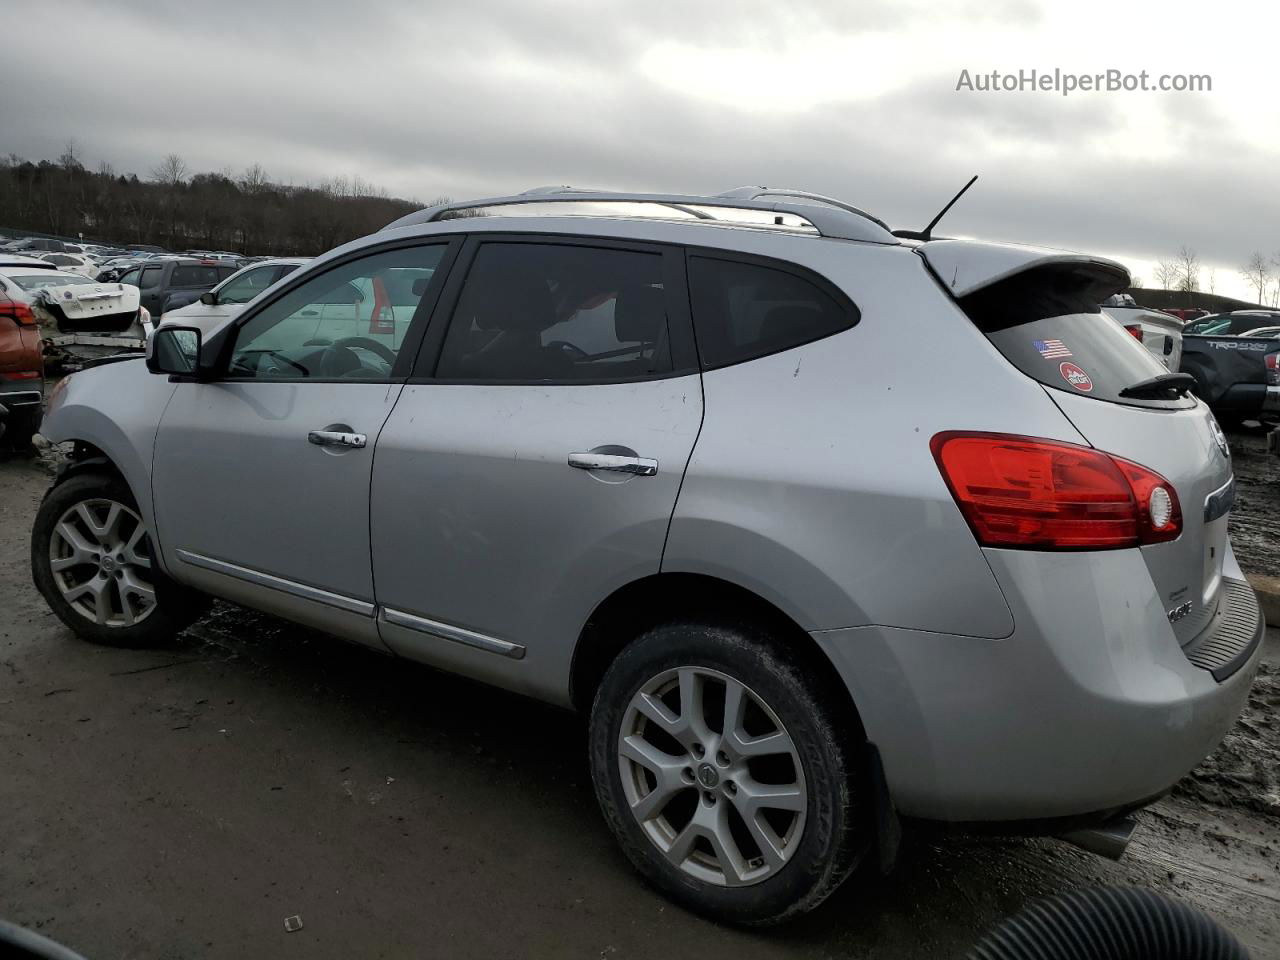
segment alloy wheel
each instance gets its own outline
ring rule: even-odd
[[[743,886],[761,882],[783,868],[799,845],[806,821],[807,795],[802,765],[791,737],[772,709],[748,686],[715,669],[689,666],[666,670],[639,687],[624,713],[617,746],[621,782],[629,808],[646,835],[673,866],[702,881],[723,886]]]
[[[146,619],[157,606],[151,574],[150,541],[141,518],[132,508],[113,500],[96,497],[76,503],[65,512],[54,527],[49,544],[49,561],[54,582],[62,596],[73,609],[90,621],[109,627],[133,626]]]

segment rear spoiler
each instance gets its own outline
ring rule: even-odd
[[[945,288],[958,300],[974,293],[1023,274],[1069,273],[1084,284],[1088,296],[1095,304],[1129,287],[1131,280],[1128,270],[1119,263],[1105,258],[1036,247],[965,240],[931,240],[915,249]]]

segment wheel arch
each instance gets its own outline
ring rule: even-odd
[[[569,696],[573,709],[587,714],[598,687],[613,660],[635,639],[651,626],[681,618],[708,620],[719,623],[750,622],[763,627],[782,644],[820,688],[820,693],[829,696],[854,735],[865,738],[860,716],[848,687],[840,680],[835,667],[816,641],[791,617],[774,604],[744,586],[706,574],[675,572],[654,574],[628,583],[617,589],[596,607],[577,638],[570,669]]]
[[[99,472],[108,473],[119,478],[128,485],[124,472],[103,450],[91,443],[79,440],[71,440],[72,447],[69,456],[58,465],[53,486],[58,486],[72,477],[89,472]],[[138,493],[130,488],[136,498]]]

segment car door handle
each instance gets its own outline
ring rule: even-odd
[[[363,448],[368,444],[366,435],[359,433],[324,430],[315,430],[309,432],[307,436],[309,442],[316,445],[355,448]]]
[[[567,462],[569,466],[586,470],[598,470],[630,474],[641,476],[654,476],[658,471],[658,460],[640,457],[592,453],[569,453]]]

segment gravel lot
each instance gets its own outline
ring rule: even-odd
[[[588,777],[583,730],[573,715],[374,654],[225,604],[187,633],[173,650],[146,652],[96,648],[72,639],[30,586],[27,555],[30,520],[49,479],[41,463],[13,458],[0,464],[0,793],[0,916],[43,932],[94,958],[119,957],[673,957],[943,957],[960,955],[986,927],[1034,897],[1092,883],[1143,883],[1184,899],[1215,915],[1260,958],[1280,956],[1280,720],[1280,633],[1273,630],[1249,710],[1222,748],[1170,797],[1141,814],[1143,825],[1123,863],[1109,863],[1053,840],[1001,840],[912,835],[892,876],[859,875],[811,917],[769,934],[726,929],[685,913],[646,888],[622,859],[597,813]],[[1278,572],[1276,465],[1257,453],[1257,437],[1233,437],[1242,492],[1234,532],[1243,563]],[[304,928],[288,934],[283,920],[300,915]]]

